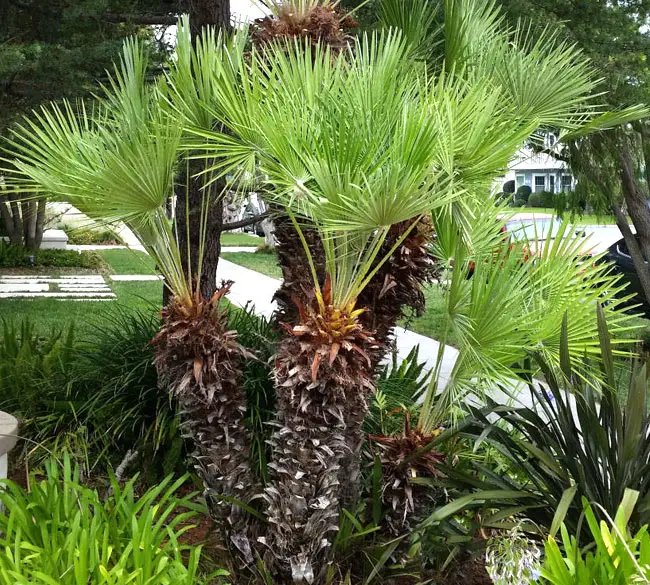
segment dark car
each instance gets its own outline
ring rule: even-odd
[[[622,296],[633,294],[635,295],[625,303],[628,306],[639,305],[633,311],[643,314],[650,319],[650,306],[647,301],[642,287],[624,239],[620,239],[608,248],[603,260],[613,263],[612,274],[622,274],[622,282],[627,284],[627,288],[623,291]]]

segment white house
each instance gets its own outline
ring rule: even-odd
[[[497,185],[498,190],[502,192],[504,183],[511,180],[515,180],[515,190],[523,185],[529,186],[532,192],[546,191],[557,192],[563,192],[573,190],[576,182],[564,162],[544,153],[537,153],[527,147],[520,149],[515,157],[511,162],[506,173]]]

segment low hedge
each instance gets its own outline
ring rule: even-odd
[[[95,252],[89,251],[79,252],[71,250],[45,249],[30,251],[20,246],[9,245],[0,241],[0,267],[4,268],[27,267],[63,267],[91,269],[100,269],[105,268],[106,264],[100,255]]]
[[[68,243],[76,245],[124,245],[123,240],[114,232],[107,228],[100,229],[80,228],[71,228],[63,227],[68,236]]]

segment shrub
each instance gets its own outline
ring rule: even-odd
[[[159,327],[157,314],[118,310],[95,327],[94,343],[81,344],[74,339],[74,327],[55,329],[46,337],[37,336],[30,321],[26,319],[18,326],[10,322],[3,322],[3,336],[0,342],[0,409],[11,412],[22,419],[22,434],[43,447],[36,450],[31,442],[24,449],[42,460],[49,451],[56,452],[65,449],[73,453],[87,472],[100,462],[118,464],[128,450],[138,450],[142,456],[144,469],[168,472],[174,470],[183,454],[175,409],[163,392],[158,389],[152,349],[149,342]]]
[[[507,181],[504,183],[502,188],[504,193],[513,194],[515,191],[515,181],[513,180],[509,180],[511,181]]]
[[[20,246],[9,245],[0,240],[0,267],[6,268],[11,267],[69,267],[91,269],[101,269],[106,268],[106,264],[98,253],[91,251],[78,252],[73,250],[41,249],[30,251]]]
[[[510,204],[510,207],[522,207],[526,205],[526,199],[521,199],[523,198],[515,197]]]
[[[572,370],[566,347],[567,325],[563,325],[561,354],[566,356],[561,373],[552,369],[541,355],[534,356],[547,385],[536,381],[529,384],[534,407],[503,406],[486,397],[487,408],[469,407],[471,416],[464,420],[463,436],[472,438],[477,445],[487,443],[500,452],[512,473],[495,472],[482,466],[477,466],[478,476],[459,478],[459,489],[466,489],[479,485],[485,489],[504,489],[529,493],[522,505],[534,498],[535,504],[524,513],[539,526],[549,527],[567,489],[575,485],[579,502],[567,504],[565,521],[571,531],[576,534],[582,512],[579,499],[585,497],[591,502],[598,502],[608,514],[614,515],[628,487],[640,492],[640,503],[631,520],[635,528],[650,523],[650,417],[647,406],[647,390],[650,377],[646,364],[633,368],[627,391],[617,388],[617,377],[609,336],[600,307],[598,312],[602,362],[593,366],[605,372],[605,383],[584,379],[584,375]]]
[[[0,514],[0,545],[4,553],[0,557],[0,582],[10,584],[44,583],[62,585],[117,585],[129,583],[172,583],[176,585],[195,585],[206,583],[218,574],[225,575],[224,570],[203,579],[199,574],[201,547],[180,544],[182,535],[191,528],[187,523],[197,515],[187,509],[193,505],[190,495],[180,498],[173,496],[186,478],[172,482],[169,477],[137,499],[133,480],[121,487],[113,478],[107,496],[102,498],[97,491],[81,485],[79,470],[72,468],[69,457],[65,457],[61,469],[53,459],[47,463],[45,479],[39,481],[32,476],[29,492],[9,481],[0,496],[5,511]]]
[[[517,189],[516,194],[516,198],[518,199],[522,199],[527,202],[532,190],[531,189],[530,187],[526,185],[522,185]]]
[[[159,386],[151,341],[160,328],[160,316],[152,307],[151,311],[117,309],[95,324],[91,342],[75,342],[73,327],[55,329],[46,337],[38,337],[30,320],[25,320],[19,326],[6,320],[0,346],[0,408],[13,413],[23,420],[22,434],[44,447],[34,450],[32,443],[25,445],[26,452],[34,452],[41,461],[49,451],[57,452],[64,448],[72,452],[86,472],[97,466],[118,465],[128,451],[138,452],[140,466],[150,482],[173,471],[184,472],[187,453],[176,405]],[[243,383],[248,399],[248,420],[253,431],[253,452],[262,477],[266,472],[266,443],[271,430],[267,423],[275,413],[275,393],[270,371],[278,333],[273,322],[256,316],[250,308],[234,309],[230,313],[230,327],[238,331],[240,342],[258,357],[245,362]]]
[[[543,192],[535,192],[530,195],[528,199],[528,206],[535,208],[540,208],[545,207],[544,200]]]
[[[112,230],[106,227],[100,228],[70,228],[66,226],[62,226],[68,236],[68,243],[75,245],[124,245],[123,239]]]

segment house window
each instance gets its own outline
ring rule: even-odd
[[[572,187],[572,179],[571,175],[562,175],[561,178],[561,190],[562,192],[571,191]]]
[[[516,177],[516,187],[518,188],[524,185],[525,183],[525,176],[522,174],[517,174]]]
[[[546,187],[546,179],[545,175],[535,175],[534,178],[534,192],[544,191]]]
[[[549,178],[549,191],[554,192],[555,192],[555,177],[554,175],[550,175]]]

